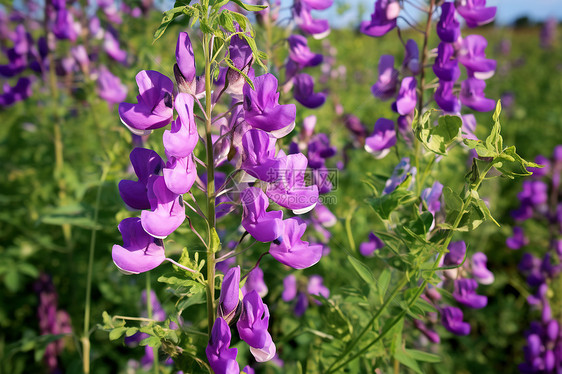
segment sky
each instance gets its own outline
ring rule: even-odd
[[[487,0],[487,6],[497,6],[496,23],[502,25],[510,24],[519,17],[525,16],[529,17],[532,21],[543,21],[547,18],[552,16],[562,21],[562,0]],[[374,0],[334,0],[334,6],[325,11],[317,11],[313,17],[318,18],[328,19],[333,27],[340,27],[358,24],[358,19],[365,20],[369,19],[374,7]],[[342,15],[338,14],[337,9],[346,3],[351,9]],[[281,0],[282,8],[287,9],[292,4],[293,0]],[[408,10],[411,15],[415,16],[419,14],[411,6]],[[363,9],[361,16],[358,13],[359,9]],[[413,0],[416,2],[425,2],[425,0]]]

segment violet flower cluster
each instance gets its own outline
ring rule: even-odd
[[[51,277],[46,274],[42,273],[39,278],[35,283],[34,288],[38,294],[39,302],[37,313],[41,335],[72,334],[72,329],[71,322],[69,314],[64,310],[58,308],[58,296],[54,287]],[[60,372],[57,358],[64,349],[65,341],[63,338],[50,343],[46,346],[43,358],[50,373],[56,373]]]
[[[493,76],[496,66],[496,62],[485,57],[486,40],[482,36],[472,35],[462,38],[460,30],[460,23],[457,18],[457,13],[463,17],[468,27],[474,27],[491,22],[495,18],[496,7],[485,7],[485,0],[445,2],[440,6],[441,14],[436,27],[437,34],[441,40],[436,52],[433,70],[439,81],[434,97],[436,103],[445,113],[460,114],[461,104],[476,111],[488,111],[493,109],[495,105],[494,101],[484,97],[485,80]],[[421,56],[417,43],[412,39],[405,41],[399,39],[403,42],[405,51],[404,58],[400,66],[396,67],[394,55],[381,55],[378,66],[378,79],[371,89],[374,96],[382,100],[393,100],[391,107],[398,115],[396,121],[386,118],[378,119],[370,136],[365,139],[364,148],[378,158],[384,158],[396,143],[398,131],[407,143],[411,143],[411,126],[416,108],[420,102],[419,91],[428,87],[419,87],[419,82],[423,83],[425,56]],[[400,15],[402,5],[396,0],[377,0],[370,20],[361,23],[360,30],[363,34],[373,37],[381,37],[397,27],[397,19]],[[460,95],[456,94],[455,82],[460,78],[459,61],[466,69],[468,78],[460,83]],[[468,115],[468,126],[475,125],[472,115]]]
[[[1,11],[2,27],[0,31],[0,38],[13,46],[2,50],[8,63],[0,66],[0,76],[3,80],[3,92],[0,96],[0,107],[6,107],[32,96],[32,85],[36,78],[30,72],[40,76],[46,86],[49,82],[49,72],[52,68],[58,76],[67,77],[66,82],[75,74],[83,74],[86,78],[97,82],[99,96],[110,104],[119,103],[126,98],[127,90],[118,77],[112,74],[109,69],[98,61],[101,51],[118,63],[126,64],[130,58],[128,54],[120,45],[117,31],[113,26],[121,23],[123,14],[127,13],[131,16],[138,17],[141,13],[138,7],[133,10],[124,5],[120,11],[113,2],[98,0],[98,10],[104,22],[96,15],[89,17],[84,9],[72,5],[65,0],[46,1],[42,13],[33,2],[28,2],[25,9],[14,8],[10,17]],[[34,40],[31,34],[41,27],[32,15],[44,13],[47,34]],[[58,43],[69,41],[72,45],[65,54],[61,54],[62,48],[57,48]],[[9,29],[10,22],[16,24],[14,30]],[[151,6],[148,1],[142,6],[147,9]],[[9,82],[17,78],[15,85]],[[88,22],[81,21],[88,16]],[[87,38],[89,43],[84,42]]]
[[[531,179],[523,182],[522,189],[518,196],[520,206],[511,213],[517,224],[513,229],[513,235],[506,240],[506,246],[514,251],[529,246],[532,242],[525,234],[524,225],[526,221],[540,222],[549,232],[549,246],[540,258],[529,252],[524,253],[519,264],[519,269],[525,277],[528,285],[534,292],[527,300],[531,308],[540,312],[540,320],[532,322],[529,328],[524,335],[528,343],[524,348],[524,362],[519,365],[520,371],[524,373],[559,373],[562,369],[562,333],[560,329],[560,309],[551,305],[559,302],[557,293],[562,267],[562,192],[561,188],[562,162],[562,145],[555,147],[552,157],[548,158],[541,155],[536,157],[535,162],[545,167],[532,169],[533,175]]]

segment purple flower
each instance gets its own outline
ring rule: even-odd
[[[170,191],[165,184],[164,177],[153,175],[148,179],[148,191],[147,195],[151,207],[151,211],[143,210],[141,214],[141,219],[142,225],[145,231],[154,237],[163,239],[174,231],[182,224],[185,219],[185,207],[181,196]]]
[[[456,9],[461,16],[465,19],[467,26],[472,28],[486,24],[492,22],[495,16],[496,12],[496,7],[486,7],[486,0],[455,0]]]
[[[147,194],[148,189],[147,186],[149,177],[153,175],[158,175],[164,166],[164,163],[158,154],[152,150],[141,148],[134,148],[130,154],[130,160],[139,181],[123,180],[119,182],[119,193],[125,204],[134,209],[142,210],[150,208],[150,203]]]
[[[435,181],[431,188],[427,188],[422,191],[421,197],[426,204],[429,212],[431,212],[434,217],[436,213],[440,211],[441,207],[441,198],[443,186],[439,181]]]
[[[71,13],[64,7],[56,11],[56,18],[53,26],[52,27],[53,34],[59,39],[67,39],[73,41],[75,41],[78,35],[74,26],[74,19]]]
[[[228,323],[230,323],[234,317],[239,303],[240,291],[240,267],[236,266],[228,270],[224,277],[220,294],[217,315],[222,318]]]
[[[325,167],[325,160],[334,156],[337,152],[337,148],[330,145],[330,140],[327,134],[323,133],[319,133],[312,138],[309,142],[308,147],[308,163],[311,168],[315,169],[319,169]]]
[[[0,95],[0,107],[5,106],[9,106],[19,101],[22,101],[28,98],[32,94],[31,87],[31,78],[23,77],[18,79],[16,85],[12,87],[7,84],[4,85],[4,91],[2,95]]]
[[[359,247],[359,252],[364,256],[368,256],[366,257],[373,256],[373,255],[375,251],[384,247],[385,243],[372,232],[370,232],[368,237],[368,241],[366,242],[361,243]]]
[[[242,192],[241,199],[243,208],[242,225],[255,239],[261,242],[269,242],[273,241],[282,235],[283,229],[283,211],[275,211],[267,212],[266,210],[269,205],[269,200],[262,190],[256,187],[249,187]]]
[[[256,291],[261,297],[265,297],[268,292],[268,288],[264,281],[264,275],[263,271],[260,267],[256,267],[249,272],[246,278],[246,281],[242,287],[242,294],[245,295],[252,291]]]
[[[463,138],[467,139],[478,140],[478,139],[475,134],[476,126],[477,125],[475,116],[472,114],[466,114],[461,116],[462,121],[461,134]]]
[[[175,157],[168,155],[168,161],[163,169],[163,175],[166,187],[171,192],[178,195],[181,195],[188,192],[191,188],[197,176],[196,166],[192,155],[185,157]]]
[[[97,81],[99,96],[110,104],[114,104],[119,103],[125,100],[128,92],[127,86],[124,85],[118,77],[113,75],[105,66],[101,66],[98,72],[98,77]]]
[[[522,228],[518,226],[517,226],[513,228],[513,236],[508,238],[507,237],[506,244],[510,249],[516,250],[528,244],[528,239],[525,237],[524,232]]]
[[[433,66],[433,70],[436,76],[442,81],[453,82],[457,80],[460,76],[460,71],[457,59],[454,59],[454,48],[452,44],[444,42],[441,42],[438,47],[438,52]]]
[[[137,96],[138,104],[122,103],[119,106],[119,114],[122,121],[135,135],[146,135],[152,130],[166,126],[172,119],[173,115],[172,102],[173,82],[167,77],[156,71],[150,71],[143,70],[137,74],[136,79],[140,94]]]
[[[172,122],[171,129],[164,131],[163,140],[164,147],[167,155],[178,157],[187,157],[192,153],[199,139],[199,135],[197,131],[193,109],[194,101],[193,96],[185,93],[179,93],[176,98],[174,107],[178,113],[177,119]]]
[[[275,145],[276,139],[263,130],[257,129],[249,129],[242,137],[242,143],[243,149],[241,169],[248,173],[252,177],[259,179],[266,182],[273,182],[277,177],[278,171],[280,167],[281,161],[275,157]]]
[[[243,90],[244,94],[244,118],[248,124],[255,128],[270,132],[284,133],[275,137],[283,136],[293,129],[296,116],[296,108],[294,104],[281,105],[278,103],[279,95],[277,92],[278,83],[277,78],[271,74],[266,74],[254,78],[253,83],[254,83],[255,91],[246,83]]]
[[[497,63],[494,59],[485,59],[485,49],[487,46],[487,41],[482,35],[470,35],[463,39],[461,49],[459,53],[459,62],[466,67],[469,77],[472,77],[483,80],[492,77],[495,71]]]
[[[318,10],[323,10],[327,9],[332,6],[333,2],[333,0],[301,0],[308,8]]]
[[[398,70],[394,68],[394,56],[390,55],[382,55],[379,61],[378,68],[379,77],[377,82],[372,86],[371,91],[374,96],[382,100],[386,100],[392,98],[396,94],[396,90],[398,81]]]
[[[461,278],[454,281],[455,291],[454,289],[453,296],[456,301],[468,307],[478,309],[482,308],[486,306],[488,301],[486,296],[476,294],[476,289],[478,286],[476,280],[472,279],[465,278]]]
[[[250,74],[253,57],[251,48],[245,39],[236,35],[231,38],[229,46],[229,57],[232,61],[234,66],[239,70],[243,72],[247,75],[253,74],[253,70]],[[241,99],[243,94],[243,90],[245,83],[245,78],[236,70],[229,68],[226,75],[226,78],[228,82],[228,86],[225,92],[237,99]]]
[[[450,81],[440,81],[439,86],[434,94],[434,98],[439,107],[445,112],[450,113],[459,113],[461,108],[461,104],[457,96],[456,97],[453,93],[454,82]]]
[[[390,152],[390,148],[396,144],[396,133],[394,123],[393,121],[385,118],[379,118],[375,124],[373,132],[370,136],[365,139],[365,150],[379,159],[385,157]]]
[[[456,335],[462,336],[470,334],[470,324],[463,322],[463,314],[460,308],[452,307],[444,307],[441,311],[441,321],[443,325],[447,330]]]
[[[267,330],[269,322],[269,311],[267,305],[264,304],[261,298],[256,291],[252,291],[245,295],[242,301],[243,307],[241,316],[237,323],[237,328],[241,339],[245,341],[250,346],[250,350],[257,362],[265,362],[272,359],[276,352],[276,347],[272,340],[271,336]]]
[[[414,75],[418,74],[420,72],[419,49],[417,43],[412,39],[408,39],[405,46],[405,55],[404,60],[402,66],[410,70]]]
[[[311,295],[321,296],[327,299],[329,297],[330,293],[329,289],[323,284],[323,278],[318,275],[310,275],[307,290],[308,294]],[[317,304],[322,304],[316,300]]]
[[[323,56],[320,54],[316,54],[311,52],[309,46],[308,48],[307,39],[303,36],[294,34],[294,35],[289,36],[288,40],[289,46],[289,59],[293,61],[298,64],[299,68],[310,67],[319,65],[323,60]]]
[[[473,254],[471,260],[471,264],[472,274],[474,278],[476,278],[479,283],[486,285],[490,284],[494,282],[494,276],[492,272],[486,268],[487,258],[485,254],[481,252],[477,252]]]
[[[140,218],[136,217],[127,218],[120,222],[118,228],[122,235],[123,239],[123,246],[118,245],[114,245],[112,249],[112,257],[115,264],[121,271],[127,274],[136,274],[148,271],[153,269],[160,265],[165,259],[165,252],[162,241],[151,236],[143,229]]]
[[[549,174],[551,170],[551,164],[550,160],[546,157],[541,155],[537,155],[539,156],[536,156],[534,162],[539,165],[544,166],[541,168],[534,168],[530,167],[527,169],[533,173],[533,177],[540,177],[545,176]]]
[[[120,63],[125,64],[127,57],[127,52],[120,48],[119,42],[112,32],[106,31],[104,37],[104,41],[103,46],[105,51],[111,58]]]
[[[417,101],[417,97],[416,90],[417,82],[414,77],[406,77],[402,80],[401,85],[396,102],[397,112],[402,115],[406,115],[412,112],[416,105]]]
[[[326,206],[319,202],[318,203],[312,212],[312,216],[315,221],[325,227],[330,227],[334,226],[337,222],[337,218]]]
[[[295,76],[293,81],[294,85],[293,93],[294,97],[299,103],[308,108],[314,109],[319,107],[323,105],[326,99],[326,94],[322,92],[314,93],[314,82],[313,78],[309,75],[305,73],[302,73]]]
[[[360,27],[360,32],[366,35],[374,37],[383,36],[391,30],[396,27],[397,23],[396,18],[398,17],[400,10],[400,6],[398,1],[388,0],[376,0],[375,4],[375,8],[370,21],[362,21]]]
[[[441,7],[441,16],[439,21],[437,24],[437,34],[441,40],[448,43],[455,43],[460,36],[460,24],[456,18],[455,13],[455,5],[451,2],[445,2]]]
[[[237,350],[236,348],[229,348],[231,340],[231,334],[229,326],[223,318],[220,317],[216,319],[212,329],[210,339],[205,351],[207,358],[212,369],[217,374],[236,374],[240,371],[238,363],[236,362]]]
[[[309,245],[309,243],[301,239],[306,229],[306,225],[302,219],[295,217],[284,220],[284,231],[282,236],[271,244],[269,252],[275,259],[287,266],[297,269],[302,269],[307,268],[317,263],[322,256],[322,245]]]
[[[384,191],[383,189],[383,194],[388,194],[395,190],[400,184],[404,182],[409,175],[415,176],[416,172],[416,168],[410,165],[410,160],[408,157],[404,157],[396,166],[393,171],[392,176],[386,181]]]
[[[484,90],[487,84],[482,80],[474,78],[469,78],[461,83],[460,99],[462,104],[476,111],[485,112],[493,110],[495,108],[495,104],[494,100],[486,98],[484,95]]]
[[[175,53],[177,63],[174,67],[175,78],[180,92],[184,92],[190,94],[196,94],[196,70],[194,53],[190,39],[187,32],[179,32]]]
[[[440,337],[438,333],[428,328],[425,323],[424,324],[421,320],[415,319],[414,318],[414,323],[415,327],[419,330],[433,343],[434,343],[438,344],[440,341]]]
[[[295,274],[291,274],[284,278],[283,283],[283,288],[282,297],[283,301],[288,302],[292,300],[296,297],[297,293],[297,280]]]
[[[329,34],[330,30],[329,24],[327,20],[320,20],[312,18],[310,11],[306,4],[302,1],[295,1],[295,2],[292,8],[293,17],[295,22],[302,31],[307,34],[312,35],[316,39],[321,39],[325,37]]]
[[[292,210],[296,214],[301,214],[312,210],[318,201],[318,188],[316,185],[306,186],[304,178],[306,173],[308,161],[304,155],[300,153],[286,156],[282,155],[279,157],[281,161],[276,180],[274,183],[270,183],[267,187],[266,193],[268,197],[278,204],[284,207]]]
[[[461,265],[464,259],[466,252],[466,245],[464,241],[458,241],[454,242],[451,242],[448,247],[449,252],[445,255],[444,260],[444,266],[457,266]]]

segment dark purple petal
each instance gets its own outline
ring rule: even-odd
[[[308,48],[307,39],[303,36],[295,34],[288,37],[289,49],[289,58],[293,61],[298,64],[301,69],[305,67],[310,67],[319,65],[323,60],[323,56],[320,54],[316,54],[311,52],[309,46]]]
[[[442,41],[449,43],[454,43],[459,38],[460,34],[460,24],[456,18],[455,13],[455,7],[453,3],[449,2],[445,2],[441,7],[441,16],[439,21],[437,24],[437,34]]]
[[[461,85],[460,99],[462,104],[476,111],[485,112],[493,110],[495,107],[495,101],[491,99],[485,98],[484,94],[484,90],[487,84],[482,80],[474,78],[469,78],[462,82]]]
[[[455,95],[453,93],[454,82],[440,81],[439,87],[437,89],[434,95],[434,98],[439,107],[446,113],[459,113],[461,108],[461,104],[458,97]]]
[[[486,0],[455,0],[456,8],[459,14],[465,19],[467,26],[472,28],[480,26],[491,22],[494,20],[496,13],[496,7],[486,7]]]
[[[470,334],[470,325],[462,320],[463,319],[463,315],[462,311],[458,308],[454,307],[444,307],[441,311],[441,320],[443,325],[446,329],[454,334],[461,336]]]
[[[478,309],[482,308],[486,306],[488,301],[486,296],[476,294],[476,289],[478,286],[477,282],[474,279],[462,278],[454,281],[455,291],[454,289],[453,296],[456,301],[468,307]]]
[[[373,256],[374,252],[379,249],[384,247],[385,243],[372,232],[369,233],[368,241],[366,242],[361,243],[359,247],[359,252],[364,256]]]
[[[217,308],[217,313],[218,317],[223,317],[228,324],[234,316],[239,303],[240,291],[240,266],[235,266],[237,267],[230,268],[224,276],[219,299],[219,304]]]
[[[390,55],[382,55],[379,61],[378,68],[378,81],[372,86],[371,91],[374,96],[383,100],[389,99],[395,96],[398,82],[398,70],[394,68],[394,56]]]
[[[397,1],[387,0],[377,0],[375,3],[375,8],[370,21],[361,22],[360,28],[360,32],[368,36],[377,37],[384,35],[397,26],[396,19],[398,16],[400,10],[400,6]]]
[[[370,136],[365,139],[365,150],[373,155],[377,158],[383,158],[390,152],[390,148],[394,146],[397,140],[395,126],[393,121],[385,118],[379,118],[375,124],[373,132]]]
[[[225,320],[219,317],[215,321],[212,330],[210,339],[205,351],[207,358],[212,369],[217,374],[239,374],[239,366],[236,360],[237,352],[237,348],[229,348],[231,340],[231,334],[230,329]]]
[[[241,195],[241,199],[243,208],[242,226],[257,240],[263,242],[269,242],[273,241],[281,236],[283,232],[283,211],[277,211],[265,212],[269,204],[269,200],[262,190],[256,187],[251,187],[244,190]]]
[[[295,100],[296,100],[304,106],[308,108],[314,109],[319,107],[323,105],[326,99],[326,94],[322,92],[316,93],[314,91],[314,82],[313,78],[309,75],[305,73],[302,73],[295,76],[293,82],[294,86],[294,90],[293,92]]]

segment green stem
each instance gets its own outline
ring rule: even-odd
[[[215,298],[214,294],[215,288],[215,247],[212,242],[216,223],[215,210],[215,191],[214,168],[213,146],[211,129],[212,121],[211,82],[211,59],[213,39],[205,34],[204,41],[205,63],[205,89],[206,93],[205,116],[206,145],[207,161],[207,211],[208,239],[209,245],[207,248],[207,302],[208,328],[208,332],[210,337],[215,318]]]
[[[94,256],[96,242],[97,226],[101,196],[102,188],[108,173],[108,168],[104,165],[102,169],[102,173],[96,195],[96,199],[92,231],[91,234],[88,263],[85,304],[84,319],[84,325],[83,334],[81,340],[83,347],[83,370],[85,374],[90,373],[90,343],[89,336],[91,308],[91,293]]]
[[[147,309],[148,319],[152,320],[153,316],[152,303],[151,280],[150,270],[146,274],[146,295]],[[159,348],[153,347],[153,354],[154,358],[153,363],[153,370],[155,374],[159,374],[159,372],[158,349]]]

